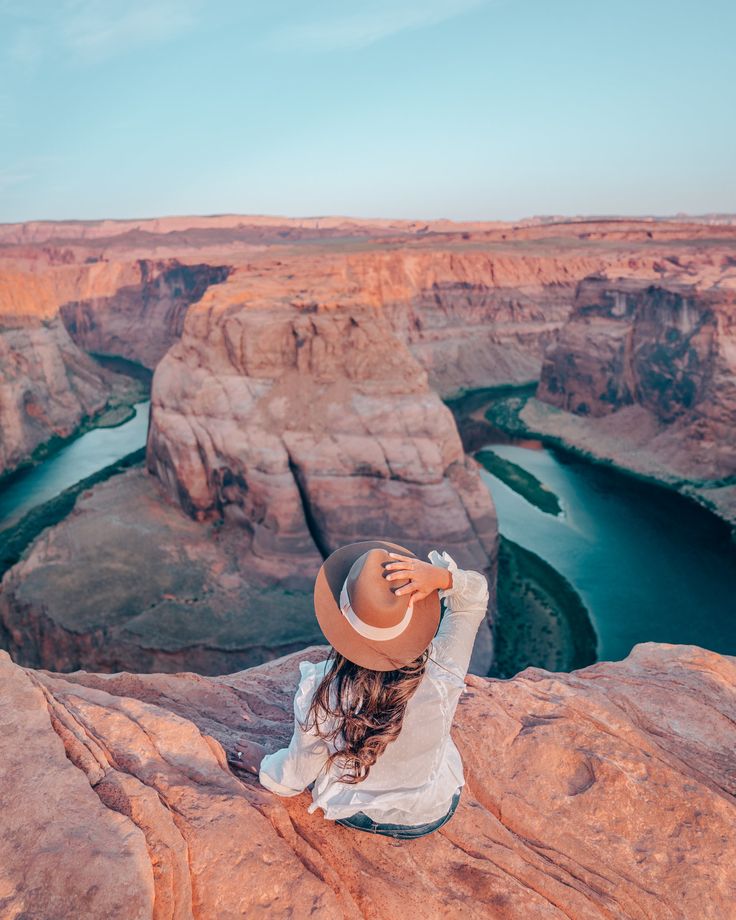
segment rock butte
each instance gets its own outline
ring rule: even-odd
[[[3,425],[9,467],[51,433],[73,430],[83,411],[62,402],[64,419],[50,417],[65,373],[88,358],[83,349],[130,358],[155,369],[146,467],[93,488],[60,526],[46,530],[4,580],[0,603],[3,642],[23,664],[54,668],[230,671],[281,655],[317,638],[310,630],[311,584],[322,557],[344,541],[380,537],[409,542],[418,553],[446,547],[462,566],[484,570],[495,592],[498,535],[494,508],[473,461],[465,456],[453,418],[439,398],[467,388],[542,379],[538,397],[527,402],[521,420],[616,459],[623,465],[690,486],[723,516],[736,515],[736,483],[732,483],[734,225],[690,220],[525,221],[517,225],[222,216],[141,221],[51,222],[0,226],[0,310],[6,343],[19,334],[38,338],[20,374],[0,370]],[[253,628],[273,609],[288,610],[292,634],[275,629],[264,643]],[[480,629],[470,671],[485,674],[493,654],[489,624]],[[86,613],[75,602],[89,565],[100,575]],[[112,384],[89,370],[87,379],[100,404],[109,400]],[[39,370],[54,362],[61,370],[50,378]],[[638,345],[630,354],[621,346],[633,336]],[[115,522],[101,539],[99,520]],[[607,303],[626,303],[621,317]],[[30,392],[35,412],[21,409]]]
[[[7,917],[202,918],[280,917],[361,918],[549,918],[653,920],[723,920],[731,915],[736,889],[736,660],[695,647],[643,643],[623,661],[600,663],[565,675],[530,667],[507,681],[468,676],[452,732],[463,758],[466,784],[455,816],[430,836],[409,842],[360,833],[324,820],[321,810],[308,815],[309,792],[283,799],[263,789],[252,775],[230,773],[225,756],[243,734],[274,750],[288,743],[293,725],[292,701],[300,660],[321,660],[328,648],[320,645],[231,676],[53,673],[20,668],[0,651],[3,709],[0,850],[1,910]]]

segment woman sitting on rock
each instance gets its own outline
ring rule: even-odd
[[[295,729],[288,747],[266,755],[264,746],[247,740],[236,745],[236,764],[258,775],[262,785],[280,796],[293,796],[311,788],[310,813],[321,807],[326,819],[357,830],[409,839],[429,834],[451,820],[465,782],[461,758],[449,732],[464,683],[477,630],[486,612],[489,596],[487,580],[480,572],[460,569],[447,552],[430,551],[428,564],[399,544],[376,540],[353,543],[339,548],[325,560],[316,579],[314,597],[317,622],[332,648],[325,661],[300,661],[301,678],[294,700]],[[441,598],[450,606],[442,615]]]

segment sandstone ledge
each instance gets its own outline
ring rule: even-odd
[[[291,701],[301,659],[320,660],[328,649],[319,645],[228,677],[208,678],[190,674],[59,674],[20,668],[0,652],[3,706],[0,856],[0,915],[9,917],[104,918],[368,917],[633,918],[724,920],[736,893],[736,659],[693,647],[643,643],[621,662],[602,662],[566,675],[530,667],[509,681],[469,677],[452,732],[464,759],[466,784],[456,815],[439,832],[412,842],[369,836],[325,821],[320,811],[307,815],[310,793],[283,799],[229,772],[225,752],[242,733],[275,749],[288,741],[292,725]]]

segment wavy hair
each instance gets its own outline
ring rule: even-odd
[[[316,733],[326,740],[337,741],[339,736],[344,745],[330,754],[323,768],[326,772],[333,762],[340,760],[345,771],[339,781],[350,784],[356,784],[366,779],[372,767],[391,741],[396,739],[402,727],[407,705],[422,680],[430,654],[430,647],[411,662],[393,670],[376,671],[357,665],[332,648],[327,659],[328,664],[323,678],[313,694],[303,729],[307,730],[313,716]],[[325,724],[335,722],[334,726],[323,734],[318,723],[320,719]],[[331,692],[334,685],[336,704],[331,705]]]

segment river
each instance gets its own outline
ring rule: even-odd
[[[723,522],[693,502],[665,488],[652,485],[553,448],[515,444],[503,436],[504,444],[492,440],[489,446],[495,453],[528,471],[556,494],[563,508],[560,516],[541,511],[487,470],[480,471],[497,505],[500,533],[542,557],[570,581],[588,609],[599,639],[598,659],[615,660],[625,658],[635,643],[650,641],[695,645],[736,656],[736,549]]]
[[[89,431],[71,441],[39,464],[19,471],[0,487],[0,530],[13,525],[31,509],[56,496],[61,491],[145,445],[148,425],[150,399],[135,403],[136,415],[119,426],[97,428]]]
[[[625,657],[635,643],[646,641],[693,644],[736,656],[736,551],[725,524],[694,503],[675,493],[531,441],[518,442],[501,435],[487,444],[494,452],[532,474],[556,494],[563,508],[560,517],[541,511],[486,470],[480,470],[497,506],[501,534],[540,556],[569,580],[588,609],[599,639],[598,659],[617,660]],[[0,490],[0,530],[16,522],[29,510],[55,496],[64,489],[146,444],[150,400],[136,403],[136,416],[120,426],[90,430],[38,465],[18,473]]]

